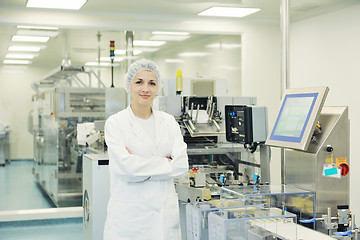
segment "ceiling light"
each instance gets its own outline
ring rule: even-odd
[[[6,54],[5,58],[21,59],[32,59],[37,56],[39,55],[29,54],[14,54],[8,53],[10,54]]]
[[[6,59],[2,62],[5,64],[31,64],[31,61],[27,60],[12,60]]]
[[[241,48],[241,44],[223,43],[219,42],[221,43],[216,43],[207,45],[204,47],[208,48],[225,49],[230,49]]]
[[[119,49],[115,49],[114,53],[116,54],[114,55],[125,55],[126,54],[126,50]]]
[[[178,54],[178,56],[183,57],[199,57],[211,55],[210,53],[204,52],[185,52]]]
[[[28,0],[26,6],[26,7],[35,8],[45,8],[60,9],[79,10],[86,2],[86,0]]]
[[[228,70],[233,71],[241,69],[239,68],[241,67],[237,67],[224,65],[222,66],[215,67],[218,69]]]
[[[182,41],[186,39],[190,38],[190,36],[174,35],[155,35],[151,37],[150,40],[155,40],[172,41]]]
[[[17,35],[32,36],[41,36],[56,37],[59,33],[58,31],[44,30],[34,30],[24,29],[20,29],[17,31]]]
[[[58,27],[54,27],[40,26],[30,26],[18,25],[17,28],[20,29],[34,29],[49,30],[56,30],[60,29]]]
[[[167,32],[157,31],[153,31],[152,34],[157,35],[185,35],[185,36],[190,34],[187,32]]]
[[[165,59],[165,62],[168,63],[182,63],[185,61],[181,59]]]
[[[252,14],[261,10],[262,9],[256,8],[241,8],[223,7],[212,7],[199,13],[198,15],[203,16],[209,16],[228,17],[244,17],[248,15]]]
[[[12,37],[12,41],[16,41],[29,42],[47,42],[49,39],[49,37],[37,36],[23,36],[15,35]]]
[[[29,52],[39,52],[42,48],[43,47],[37,46],[9,46],[8,51],[12,51]]]
[[[145,52],[154,52],[159,50],[159,48],[151,48],[153,47],[149,48],[151,47],[147,48],[142,47],[140,48],[132,48],[133,51],[139,51],[140,53]],[[136,53],[135,55],[137,55]]]
[[[118,49],[114,51],[115,53],[115,55],[126,55],[126,50]],[[130,49],[128,50],[132,50],[134,55],[137,55],[142,53],[144,51],[140,50]]]
[[[133,42],[134,46],[160,46],[166,43],[165,41],[152,41],[138,40],[134,40]]]

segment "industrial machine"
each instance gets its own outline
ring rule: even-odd
[[[190,169],[187,177],[178,181],[176,187],[180,200],[186,202],[193,202],[207,200],[214,198],[218,198],[219,187],[233,185],[243,185],[259,183],[269,183],[270,179],[269,169],[269,160],[270,156],[268,147],[261,145],[257,150],[251,151],[242,144],[227,142],[226,137],[225,119],[226,121],[225,108],[226,105],[245,105],[254,106],[257,99],[249,97],[228,97],[210,96],[206,97],[188,96],[178,96],[172,96],[160,97],[154,105],[159,109],[167,112],[175,116],[179,123],[183,133],[185,142],[187,143]],[[263,135],[266,136],[266,114],[260,117],[263,121]]]
[[[9,142],[10,129],[7,125],[0,123],[0,166],[5,166],[6,162],[6,161],[10,162],[10,140]]]
[[[349,126],[348,111],[347,107],[323,107],[326,96],[329,89],[326,87],[318,88],[290,89],[285,92],[279,113],[271,133],[266,142],[270,145],[284,148],[285,154],[285,165],[284,167],[285,183],[316,192],[316,201],[317,213],[319,216],[327,213],[327,208],[336,209],[337,205],[349,205],[349,165],[350,161],[349,156]]]
[[[323,107],[329,88],[327,87],[312,88],[287,89],[284,93],[279,112],[270,134],[267,139],[266,144],[283,148],[284,154],[283,165],[283,175],[285,184],[315,192],[316,196],[315,204],[316,208],[316,218],[310,219],[301,219],[302,223],[316,222],[316,228],[320,230],[325,229],[330,235],[336,229],[342,233],[350,230],[350,235],[356,231],[351,232],[349,221],[350,217],[343,217],[349,213],[345,206],[349,206],[349,184],[350,178],[349,174],[350,156],[349,130],[348,107]],[[334,223],[330,220],[336,220]]]
[[[100,154],[83,154],[83,171],[86,173],[83,177],[83,222],[84,220],[83,229],[83,239],[92,240],[103,239],[103,232],[106,218],[107,208],[107,204],[110,194],[109,187],[110,189],[109,172],[109,162],[107,154],[104,153]]]
[[[263,123],[259,122],[263,109],[253,106],[232,105],[226,106],[226,137],[228,141],[244,144],[245,149],[256,149],[257,145],[263,145],[266,138],[266,145],[276,146],[284,148],[285,154],[284,175],[286,184],[278,186],[260,184],[240,186],[229,185],[220,187],[220,203],[213,200],[188,204],[186,209],[187,233],[187,239],[335,239],[353,239],[357,239],[358,230],[354,226],[348,207],[349,195],[349,123],[346,107],[323,107],[328,90],[327,86],[322,88],[290,89],[285,92],[277,119],[269,136],[264,136],[256,131],[262,129]],[[257,215],[262,211],[271,213],[269,218],[263,217],[269,215]],[[320,225],[328,235],[309,229],[308,227],[322,231]],[[194,214],[194,209],[199,209],[200,214]],[[202,221],[193,223],[197,219]],[[287,214],[294,216],[289,218]],[[263,207],[253,207],[259,205]]]
[[[92,86],[97,82],[91,82],[91,77],[93,72],[75,68],[62,68],[35,85],[36,95],[33,96],[34,109],[32,113],[31,124],[31,131],[34,137],[34,160],[37,163],[33,170],[35,177],[43,189],[51,199],[55,205],[59,207],[74,206],[81,206],[82,202],[82,155],[87,152],[92,153],[101,153],[105,151],[103,129],[104,121],[107,116],[126,107],[126,93],[124,89],[106,89],[100,80],[96,78],[98,81],[97,87]],[[88,79],[87,84],[80,80],[84,77]],[[87,132],[92,123],[92,127],[91,131]]]
[[[293,205],[295,201],[306,201],[309,199],[315,199],[314,193],[309,191],[281,185],[259,186],[258,190],[255,186],[239,187],[237,188],[221,187],[220,200],[215,200],[186,204],[186,236],[182,239],[195,240],[218,239],[262,240],[273,239],[296,239],[311,240],[316,239],[323,240],[334,239],[334,238],[298,224],[299,215],[295,214],[290,211],[285,206]],[[314,214],[312,206],[306,210]]]
[[[62,207],[67,206],[77,206],[81,205],[82,193],[82,153],[86,150],[87,146],[77,144],[77,124],[84,122],[92,122],[105,119],[105,89],[91,88],[53,88],[43,92],[43,98],[35,99],[34,102],[35,108],[33,134],[34,132],[34,159],[36,163],[34,171],[37,180],[56,206]]]

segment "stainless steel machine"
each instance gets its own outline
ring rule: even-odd
[[[317,215],[327,214],[327,208],[330,207],[333,209],[332,213],[334,216],[338,205],[349,205],[349,182],[350,184],[349,167],[350,161],[349,154],[350,150],[349,135],[349,130],[348,107],[324,107],[321,112],[319,119],[319,123],[321,127],[321,134],[318,133],[316,143],[310,144],[308,151],[302,151],[287,149],[285,151],[285,179],[286,183],[316,192],[316,203]],[[331,170],[336,170],[336,174],[329,174]]]
[[[82,146],[77,144],[76,134],[77,124],[84,122],[93,122],[96,120],[103,120],[105,117],[105,89],[97,88],[54,88],[43,92],[43,98],[35,99],[34,104],[36,108],[33,121],[34,125],[33,129],[34,137],[34,159],[37,164],[34,171],[36,178],[55,205],[60,207],[67,206],[77,206],[81,205],[82,193],[82,155],[88,146]]]
[[[316,193],[315,205],[316,209],[316,218],[299,220],[304,223],[316,223],[316,229],[325,230],[330,235],[334,232],[342,236],[342,239],[350,239],[355,233],[357,239],[357,231],[354,227],[354,216],[351,216],[349,209],[350,157],[350,126],[347,107],[323,107],[329,88],[325,87],[288,89],[284,93],[279,112],[266,144],[283,148],[282,174],[284,183],[288,186],[292,186],[311,191]],[[349,229],[353,225],[352,230]]]
[[[82,165],[82,155],[85,153],[101,153],[105,151],[103,129],[105,117],[126,107],[127,97],[125,90],[117,88],[107,89],[92,71],[81,68],[67,68],[63,67],[33,86],[36,93],[33,97],[34,108],[32,113],[30,130],[34,137],[34,160],[37,163],[33,171],[37,180],[56,206],[60,207],[71,206],[81,206],[82,202],[82,180],[83,176]],[[82,124],[93,123],[95,135],[85,137],[96,137],[89,141],[85,141],[79,142],[79,134]]]
[[[10,164],[10,143],[9,139],[10,133],[11,132],[9,127],[7,125],[0,123],[0,166],[5,166],[7,160]]]
[[[103,232],[106,218],[107,208],[107,204],[110,194],[109,187],[110,189],[109,172],[109,160],[107,154],[104,153],[100,154],[85,154],[83,157],[83,172],[84,170],[83,182],[83,240],[94,240],[103,239]]]
[[[252,97],[225,97],[211,96],[207,97],[185,96],[177,96],[159,97],[156,107],[173,115],[178,121],[183,133],[185,142],[187,143],[190,169],[187,178],[181,180],[175,185],[180,199],[185,202],[193,202],[207,200],[218,197],[218,186],[253,184],[258,181],[260,183],[269,183],[270,179],[270,172],[269,161],[270,157],[269,148],[263,145],[258,148],[256,152],[252,152],[241,144],[228,142],[225,135],[226,131],[225,126],[225,105],[256,105],[256,99]],[[254,179],[254,175],[262,177]],[[262,117],[266,118],[266,114]]]

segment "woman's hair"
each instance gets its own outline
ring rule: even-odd
[[[161,88],[160,72],[158,66],[153,62],[149,60],[145,59],[141,59],[141,60],[136,61],[129,66],[128,71],[125,76],[125,88],[128,93],[129,93],[132,80],[133,80],[138,72],[145,70],[153,72],[156,75],[158,83],[159,89]]]

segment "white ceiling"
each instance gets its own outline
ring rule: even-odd
[[[80,11],[43,9],[31,9],[25,7],[26,0],[0,0],[0,66],[3,65],[3,60],[10,44],[12,35],[16,33],[16,25],[24,25],[55,26],[60,28],[60,35],[48,41],[46,49],[40,51],[40,56],[33,61],[33,66],[57,67],[61,64],[61,60],[68,54],[70,58],[78,64],[82,64],[86,61],[96,61],[98,45],[96,34],[101,31],[101,42],[102,55],[108,56],[109,46],[109,40],[115,40],[117,46],[124,45],[124,30],[135,31],[135,39],[145,40],[150,36],[150,32],[154,30],[171,31],[188,31],[192,33],[192,37],[181,44],[184,48],[192,41],[205,36],[213,37],[213,34],[240,34],[242,24],[279,24],[280,14],[280,0],[229,0],[221,1],[193,0],[133,0],[129,1],[121,0],[89,0]],[[312,16],[357,3],[360,0],[290,0],[292,21]],[[218,18],[198,16],[196,14],[212,6],[251,7],[258,7],[263,10],[241,19],[229,18]],[[162,50],[166,50],[179,44],[174,42],[165,44]]]

